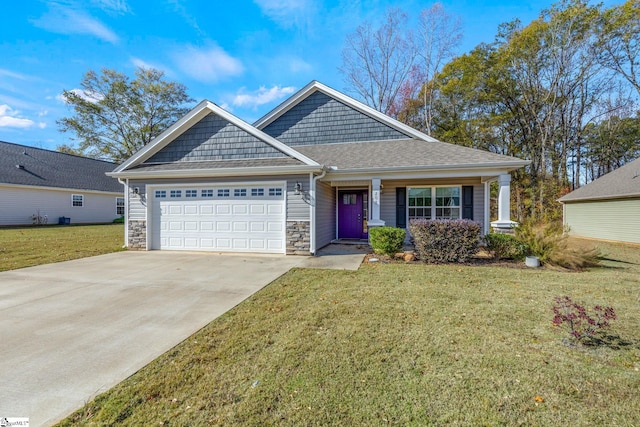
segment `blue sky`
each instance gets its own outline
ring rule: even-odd
[[[339,69],[344,38],[365,20],[375,21],[391,4],[415,15],[433,4],[425,1],[345,0],[171,0],[23,0],[9,2],[0,18],[0,140],[51,149],[70,142],[71,135],[59,132],[55,121],[72,113],[59,96],[63,90],[76,89],[84,73],[89,69],[112,68],[132,76],[137,66],[153,67],[165,71],[167,78],[184,84],[193,98],[199,101],[205,98],[222,106],[248,122],[256,120],[296,90],[315,79],[341,91],[346,87]],[[490,0],[441,1],[447,11],[461,19],[465,36],[459,53],[467,52],[480,43],[493,41],[498,24],[518,18],[527,23],[536,18],[541,10],[549,6],[552,1]]]

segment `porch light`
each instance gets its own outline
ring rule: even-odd
[[[302,184],[300,182],[296,182],[295,186],[294,187],[294,191],[296,195],[297,195],[301,194],[302,188]]]

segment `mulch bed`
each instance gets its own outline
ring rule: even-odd
[[[481,266],[500,267],[522,269],[528,269],[528,268],[523,261],[499,259],[494,258],[485,251],[481,251],[466,262],[452,263],[456,265],[467,266]],[[417,259],[406,261],[400,256],[391,257],[386,255],[379,255],[374,253],[370,253],[365,256],[364,263],[401,264],[426,264]],[[437,265],[433,263],[426,263],[432,265]]]

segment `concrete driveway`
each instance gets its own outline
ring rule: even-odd
[[[0,417],[29,417],[31,426],[48,425],[61,419],[96,395],[110,388],[295,266],[311,266],[307,257],[220,255],[214,254],[153,251],[149,252],[123,252],[0,273]]]

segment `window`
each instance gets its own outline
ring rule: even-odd
[[[201,191],[201,197],[206,198],[212,198],[213,196],[213,189],[204,189],[202,190]]]
[[[234,189],[234,197],[246,197],[247,193],[247,190],[245,189]]]
[[[230,190],[228,189],[218,189],[217,194],[218,197],[229,197],[230,195]]]
[[[269,188],[269,196],[282,196],[282,188]]]
[[[460,219],[460,187],[438,187],[436,190],[436,196],[435,200],[436,204],[436,218],[441,219]]]
[[[197,197],[197,190],[185,190],[185,196],[188,198],[192,198]]]
[[[73,194],[72,197],[72,206],[75,207],[83,207],[84,203],[84,197],[83,195]]]
[[[432,205],[431,188],[409,188],[409,195],[408,203],[409,207],[409,219],[421,218],[430,219],[432,218]]]
[[[166,198],[167,195],[165,190],[156,190],[155,193],[155,198]]]
[[[170,197],[173,198],[180,198],[182,194],[182,191],[180,190],[170,190]]]
[[[357,194],[353,194],[349,193],[350,194],[343,194],[343,205],[353,205],[357,204]]]
[[[116,215],[123,216],[125,213],[125,201],[124,197],[117,197],[116,200]]]
[[[408,193],[408,213],[409,219],[421,218],[428,219],[459,219],[461,212],[460,198],[461,191],[460,187],[426,187],[422,188],[409,188]]]
[[[252,188],[251,191],[251,196],[255,197],[258,196],[264,196],[264,189],[262,188]]]

